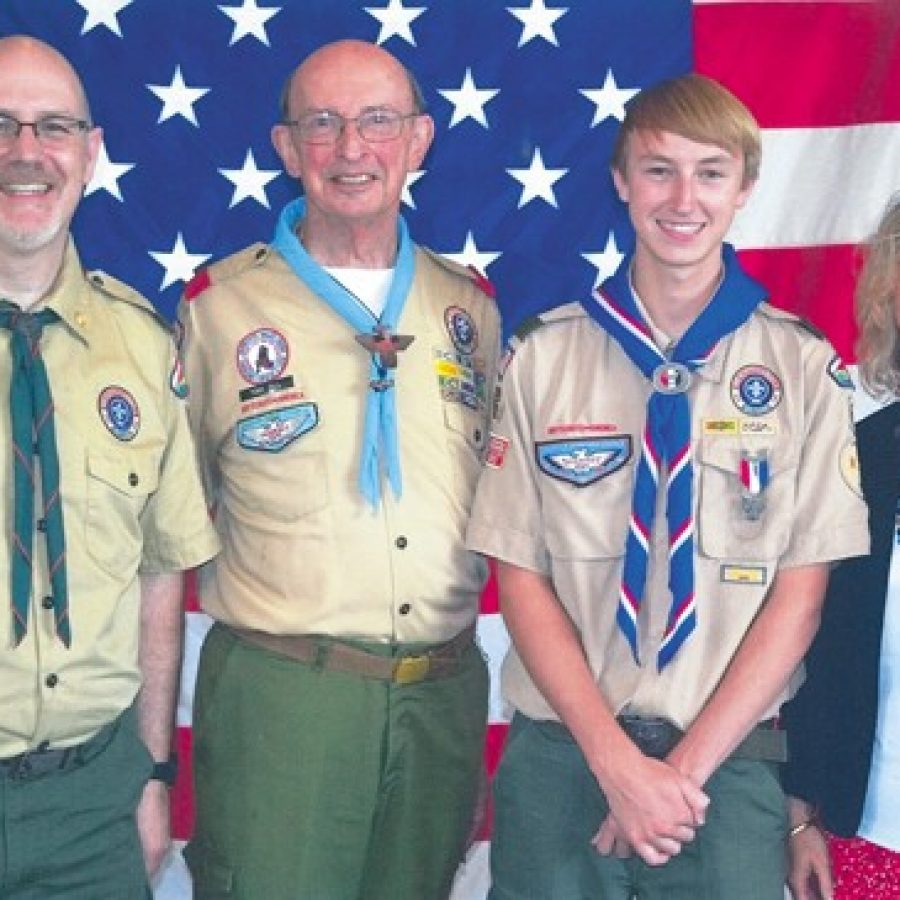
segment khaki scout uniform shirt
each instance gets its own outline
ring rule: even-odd
[[[279,254],[259,245],[208,269],[191,287],[181,308],[187,378],[191,389],[189,415],[224,552],[200,573],[202,608],[224,623],[281,634],[317,634],[401,642],[441,642],[473,622],[487,566],[462,542],[487,434],[498,343],[498,311],[464,269],[416,249],[414,282],[396,331],[416,337],[394,370],[403,490],[399,501],[383,478],[381,504],[373,511],[356,486],[371,355],[355,342],[353,329],[298,279]],[[474,325],[474,341],[459,341],[459,321]]]
[[[592,671],[612,711],[664,716],[686,728],[706,703],[760,609],[778,569],[865,554],[868,549],[867,510],[859,494],[849,391],[839,386],[844,374],[831,347],[791,316],[764,303],[740,329],[722,341],[687,391],[691,407],[695,518],[696,629],[661,674],[655,661],[670,608],[664,490],[659,490],[647,584],[638,620],[639,667],[615,621],[634,481],[650,386],[620,348],[576,303],[541,316],[546,322],[520,344],[502,378],[502,400],[469,528],[468,545],[477,551],[548,576],[579,633]],[[513,648],[504,664],[503,683],[506,697],[524,714],[537,719],[557,718],[530,679]],[[766,451],[771,475],[760,517],[754,521],[743,512],[739,469],[742,451]],[[552,441],[583,442],[562,446],[564,466],[595,465],[601,477],[583,487],[545,473],[536,462],[539,446]],[[773,389],[770,402],[755,408],[740,396],[752,375],[764,377]],[[799,684],[797,675],[769,712],[773,715]],[[593,461],[579,460],[579,446]]]
[[[140,593],[138,574],[184,570],[208,559],[218,548],[203,496],[183,405],[170,386],[175,362],[173,341],[147,301],[122,284],[100,273],[84,277],[75,248],[70,244],[58,280],[42,305],[56,311],[63,321],[45,326],[41,344],[54,402],[65,534],[72,643],[68,650],[54,634],[53,613],[40,603],[50,592],[44,533],[35,529],[33,588],[27,635],[14,649],[10,607],[10,541],[14,501],[9,402],[0,402],[0,467],[3,525],[0,547],[0,592],[7,606],[0,611],[0,759],[16,755],[46,740],[53,746],[68,746],[87,739],[131,704],[141,684],[138,656]],[[117,434],[103,420],[112,397],[131,405],[134,420]],[[0,397],[9,397],[10,366],[9,331],[0,330]],[[35,516],[41,516],[42,496],[36,491]]]

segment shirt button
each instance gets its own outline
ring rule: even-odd
[[[40,532],[46,532],[46,521],[43,517],[37,520],[36,529]]]
[[[57,686],[59,679],[56,674],[49,674],[45,680],[45,683],[48,688],[54,688]]]
[[[49,595],[42,598],[41,603],[42,607],[46,610],[52,609],[54,605],[53,597]]]
[[[399,549],[406,549],[408,542],[406,537],[401,535],[395,541],[395,546]]]
[[[399,608],[399,613],[404,616],[409,614],[411,607],[409,603],[402,603]]]
[[[129,485],[133,487],[137,486],[139,482],[139,478],[137,474],[133,472],[129,474],[128,479]]]

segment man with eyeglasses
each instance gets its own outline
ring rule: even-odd
[[[183,569],[203,563],[219,546],[208,516],[186,418],[174,342],[149,302],[104,273],[84,273],[69,233],[70,222],[95,165],[102,135],[92,123],[82,85],[69,63],[49,45],[19,35],[0,40],[0,364],[7,413],[0,417],[0,468],[6,528],[0,542],[0,571],[7,603],[0,619],[0,890],[3,900],[147,900],[149,881],[169,846],[167,786],[175,775],[170,750],[181,653]]]
[[[192,427],[224,552],[199,578],[202,607],[216,620],[202,651],[195,702],[194,737],[197,828],[186,852],[198,900],[222,896],[253,900],[438,900],[446,897],[472,825],[486,719],[487,672],[472,635],[486,565],[464,549],[463,536],[484,446],[498,341],[498,316],[483,279],[413,244],[399,210],[406,175],[420,167],[434,132],[413,77],[388,52],[367,43],[343,41],[316,50],[289,78],[282,96],[282,119],[271,134],[288,173],[300,182],[305,196],[283,209],[270,244],[259,244],[200,273],[189,285],[181,309]]]

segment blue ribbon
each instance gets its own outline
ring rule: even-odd
[[[372,334],[379,324],[393,334],[404,308],[414,277],[414,249],[404,218],[398,217],[398,249],[394,274],[381,317],[377,318],[359,299],[328,274],[307,252],[296,235],[296,228],[305,215],[306,201],[302,197],[286,205],[280,214],[275,230],[272,245],[283,257],[296,275],[358,333]],[[395,392],[392,384],[381,391],[374,389],[371,384],[389,382],[387,370],[381,365],[377,356],[372,356],[358,479],[359,490],[374,509],[380,502],[382,460],[395,496],[400,497],[402,489]]]

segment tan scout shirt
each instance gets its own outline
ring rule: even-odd
[[[468,546],[485,554],[548,575],[582,639],[588,662],[612,710],[664,716],[686,728],[706,703],[762,604],[778,569],[866,554],[868,547],[867,511],[858,491],[849,391],[838,386],[844,375],[832,348],[790,315],[764,304],[743,327],[722,342],[689,387],[694,460],[696,629],[661,674],[655,662],[670,606],[663,490],[659,492],[647,586],[638,620],[640,667],[615,622],[633,488],[650,386],[620,348],[576,303],[542,316],[547,321],[520,344],[502,378],[502,401],[468,531]],[[505,694],[515,707],[533,718],[556,718],[512,649],[502,671]],[[739,471],[742,454],[765,453],[771,473],[758,520],[744,512]],[[547,452],[548,441],[559,465],[540,467],[537,454]],[[571,473],[593,471],[594,482],[577,487]],[[745,399],[762,397],[760,377],[771,389],[768,402]],[[770,714],[798,687],[797,675]]]
[[[55,637],[52,610],[43,609],[41,600],[50,593],[44,534],[35,529],[33,590],[27,636],[13,649],[11,609],[0,610],[0,759],[15,755],[48,740],[53,747],[81,743],[131,704],[141,683],[137,652],[140,602],[139,574],[183,570],[207,560],[218,548],[203,496],[183,405],[169,385],[175,360],[173,341],[147,301],[122,284],[100,273],[84,276],[74,246],[69,246],[59,278],[44,305],[55,310],[63,321],[45,327],[41,344],[54,402],[66,547],[72,643],[68,649]],[[3,598],[8,605],[10,578],[10,532],[13,515],[13,477],[9,408],[6,399],[0,405],[0,475],[4,500],[0,563]],[[9,397],[10,365],[9,332],[0,329],[0,397]],[[107,423],[110,400],[129,406],[133,414],[121,427]],[[41,516],[42,502],[38,490],[34,516]]]
[[[284,634],[318,634],[404,642],[444,641],[474,621],[487,567],[477,555],[465,550],[463,539],[485,443],[498,346],[498,311],[463,269],[416,250],[414,283],[396,331],[416,338],[400,355],[395,375],[403,493],[398,501],[384,479],[381,505],[374,511],[360,494],[357,484],[370,355],[355,341],[352,328],[301,282],[278,253],[259,245],[208,269],[194,284],[181,308],[187,376],[191,389],[189,414],[224,553],[201,573],[200,592],[204,610],[226,623]],[[452,324],[461,320],[475,327],[475,342],[461,346]]]

